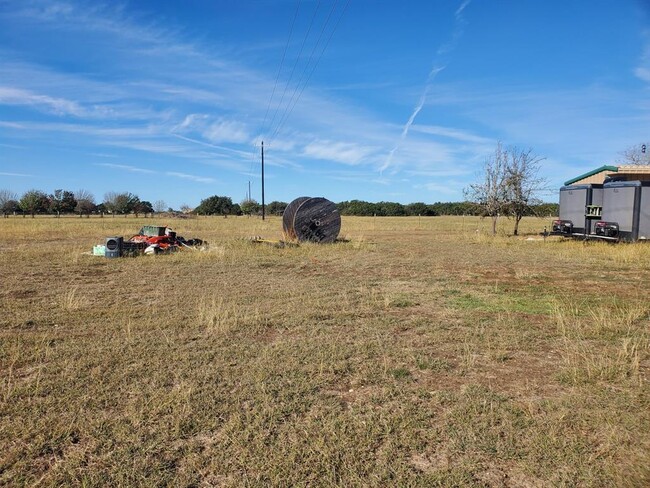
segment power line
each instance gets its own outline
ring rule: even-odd
[[[271,144],[275,137],[280,131],[282,127],[292,112],[295,107],[315,70],[319,63],[340,23],[340,22],[346,11],[350,3],[350,0],[347,1],[334,27],[313,67],[299,92],[298,96],[288,112],[282,119],[273,133],[270,139],[269,146]]]
[[[286,56],[287,50],[291,40],[294,27],[296,19],[298,15],[300,4],[300,0],[298,0],[292,22],[291,23],[288,37],[286,42],[281,60],[276,76],[272,92],[268,102],[263,121],[261,128],[263,133],[266,126],[265,126],[268,114],[277,86],[279,78]]]
[[[292,38],[295,24],[300,8],[301,0],[298,0],[296,4],[296,8],[290,25],[289,32],[275,79],[273,88],[271,93],[260,129],[260,137],[263,137],[266,127],[266,123],[268,115],[277,87],[279,79],[286,57],[287,52]],[[250,160],[250,164],[248,173],[249,177],[253,174],[253,168],[257,159],[257,145],[255,141],[251,145],[251,150],[249,158]],[[251,198],[250,189],[250,179],[248,182],[249,189],[248,198]]]
[[[316,51],[321,42],[324,33],[335,9],[339,0],[335,0],[321,29],[317,40],[312,49],[309,57],[306,63],[290,98],[280,118],[278,125],[279,127],[290,109],[293,102],[298,92]]]
[[[315,18],[320,6],[321,0],[319,0],[317,4],[313,14],[309,25],[304,37],[299,51],[284,89],[280,101],[275,110],[271,121],[268,128],[272,127],[277,115],[279,109],[282,105],[287,91],[293,77],[294,72],[303,50],[307,39],[311,31]]]

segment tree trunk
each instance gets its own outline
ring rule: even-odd
[[[518,235],[518,226],[522,217],[521,215],[516,215],[515,218],[515,223],[513,233],[514,237]]]
[[[496,216],[492,216],[492,235],[496,235],[497,231],[497,225],[498,215]]]

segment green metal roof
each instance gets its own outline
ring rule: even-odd
[[[564,183],[565,187],[566,186],[570,185],[576,182],[594,175],[604,171],[618,172],[618,167],[610,165],[604,165],[600,167],[579,176],[569,180]]]

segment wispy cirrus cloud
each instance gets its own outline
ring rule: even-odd
[[[647,30],[644,34],[644,39],[645,43],[639,64],[634,70],[634,74],[640,79],[646,82],[650,83],[650,30]]]
[[[137,167],[129,165],[108,163],[94,163],[95,166],[99,166],[114,169],[131,172],[131,173],[154,174],[157,172],[152,170]]]
[[[197,137],[210,144],[222,144],[233,143],[238,144],[249,143],[252,139],[249,130],[245,124],[236,120],[228,120],[222,117],[216,119],[206,114],[198,113],[187,114],[180,124],[176,125],[173,129],[174,135],[185,135],[190,140],[197,141]]]
[[[419,125],[413,125],[411,128],[412,131],[430,135],[439,136],[460,141],[480,144],[491,143],[495,142],[492,139],[477,135],[465,130],[441,126]]]
[[[213,183],[216,181],[214,178],[195,175],[186,173],[171,171],[166,171],[162,172],[130,165],[107,163],[94,163],[95,166],[98,166],[126,172],[151,175],[160,174],[167,176],[200,183]]]
[[[182,179],[189,180],[202,183],[214,183],[216,180],[210,177],[203,177],[184,173],[176,172],[165,172],[166,175]]]
[[[66,115],[81,116],[87,113],[77,102],[35,93],[22,89],[4,86],[0,86],[0,104],[11,105],[28,105],[51,112],[58,115]]]
[[[350,165],[356,165],[362,162],[378,150],[377,148],[365,146],[359,144],[347,142],[338,142],[326,140],[317,140],[306,145],[303,149],[302,154],[307,157],[338,162]]]
[[[211,124],[203,133],[203,136],[211,142],[226,143],[245,143],[250,141],[251,137],[245,125],[242,122],[221,120]]]
[[[7,121],[0,121],[0,127],[3,127],[8,129],[23,130],[26,128],[25,124],[19,122]]]
[[[0,172],[0,175],[4,176],[17,177],[33,177],[33,175],[29,174],[16,173],[8,172]]]
[[[452,169],[430,170],[406,170],[405,173],[412,176],[422,176],[436,178],[446,178],[452,176],[463,176],[473,173],[469,168],[462,169],[450,168]]]
[[[226,146],[214,144],[206,141],[195,138],[189,137],[175,133],[170,134],[176,138],[190,143],[195,144],[209,148],[215,149],[231,155],[238,156],[244,158],[248,157],[250,154],[249,152],[239,149],[233,148]]]
[[[435,193],[451,196],[451,195],[456,196],[458,195],[458,188],[463,186],[463,182],[459,181],[449,181],[449,180],[444,183],[436,182],[432,182],[421,184],[415,184],[414,187],[417,188],[421,188],[425,189],[430,192]]]
[[[50,2],[34,1],[25,3],[21,8],[12,11],[10,15],[14,18],[21,18],[26,22],[48,24],[59,29],[70,26],[79,31],[84,31],[88,30],[110,34],[118,37],[141,42],[153,42],[159,40],[164,35],[169,33],[158,27],[137,25],[134,20],[126,14],[124,6],[119,5],[105,4],[100,2],[79,4],[74,2],[61,0]]]

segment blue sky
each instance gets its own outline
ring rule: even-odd
[[[613,164],[624,149],[650,139],[650,6],[647,1],[430,0],[426,1],[314,0],[59,1],[0,0],[0,187],[20,194],[29,189],[87,189],[100,201],[107,191],[129,191],[148,201],[164,200],[169,206],[194,205],[214,194],[244,200],[250,180],[254,199],[261,200],[259,141],[265,141],[266,199],[289,201],[301,195],[322,196],[334,201],[361,199],[371,201],[426,202],[463,200],[463,187],[476,180],[484,161],[498,142],[531,149],[545,160],[541,172],[556,189],[566,180],[603,164]]]

